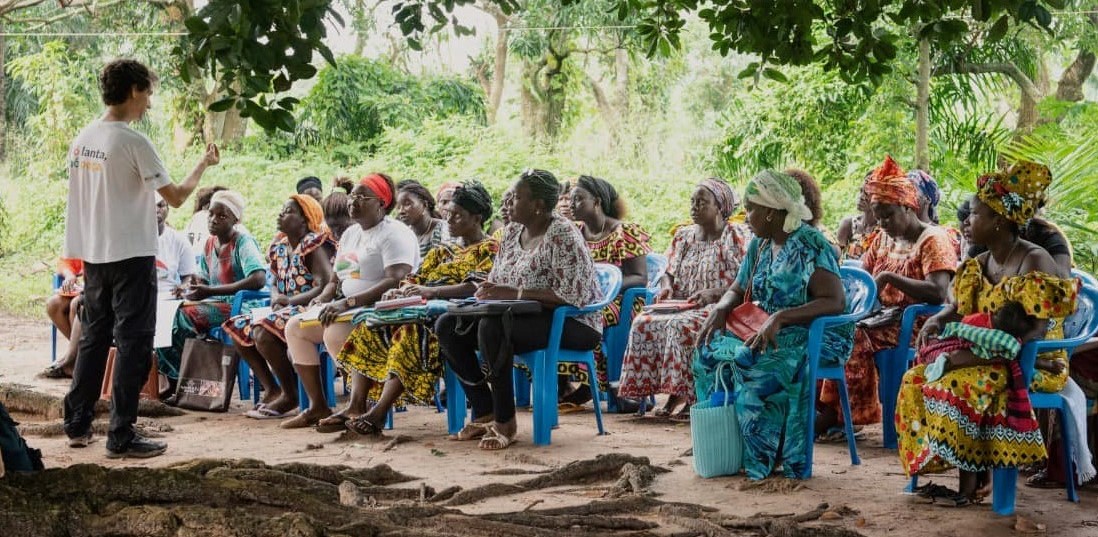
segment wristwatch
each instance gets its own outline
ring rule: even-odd
[[[357,303],[354,297],[350,296],[345,298],[346,305],[350,308],[352,308],[356,307]]]

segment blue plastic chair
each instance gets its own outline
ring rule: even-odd
[[[1070,355],[1071,351],[1098,333],[1098,288],[1085,285],[1078,296],[1076,311],[1064,321],[1065,339],[1031,341],[1022,348],[1019,357],[1024,379],[1027,385],[1032,381],[1037,356],[1042,353],[1064,349]],[[1066,400],[1058,393],[1042,393],[1030,391],[1029,397],[1033,409],[1053,409],[1059,414],[1065,465],[1065,485],[1068,501],[1078,502],[1079,498],[1075,489],[1075,470],[1072,456],[1073,436],[1083,432],[1074,430],[1073,423],[1066,419]],[[1018,472],[1016,467],[994,468],[992,480],[992,508],[998,515],[1008,516],[1014,514]],[[915,491],[918,481],[918,476],[912,476],[907,491]]]
[[[255,390],[250,390],[252,382],[250,367],[241,358],[238,362],[238,376],[237,380],[240,400],[246,400],[250,398],[257,403],[260,396],[259,384],[255,384]],[[258,290],[250,290],[238,291],[233,297],[230,314],[230,318],[240,314],[244,301],[266,300],[265,304],[269,304],[270,291],[266,288]],[[234,346],[233,340],[219,325],[209,330],[209,337],[219,340],[225,345]]]
[[[840,401],[844,418],[844,424],[852,465],[859,465],[860,461],[857,452],[845,375],[845,364],[822,367],[820,362],[825,331],[830,328],[855,322],[869,315],[876,300],[877,290],[873,277],[867,272],[859,268],[843,265],[840,270],[849,313],[838,315],[819,317],[810,324],[807,352],[807,358],[809,366],[808,376],[810,387],[809,403],[813,409],[817,395],[816,391],[817,381],[823,379],[835,380],[839,385]],[[815,412],[809,411],[807,415],[806,466],[802,478],[807,479],[811,477],[815,434]]]
[[[558,423],[558,405],[557,363],[562,362],[584,363],[592,379],[595,373],[594,350],[582,351],[559,348],[565,321],[569,318],[585,314],[600,312],[617,296],[620,290],[622,277],[619,269],[613,265],[598,263],[595,265],[602,297],[594,303],[583,307],[561,306],[554,310],[548,345],[543,349],[516,355],[515,362],[525,362],[533,374],[534,445],[550,445],[551,431]],[[594,411],[599,435],[604,434],[598,390],[592,390]]]
[[[847,267],[862,269],[863,265],[861,261],[857,259],[846,259],[842,261],[842,266]]]
[[[1077,269],[1072,269],[1071,274],[1072,276],[1081,280],[1083,285],[1098,288],[1098,278],[1084,271]]]
[[[50,325],[51,329],[51,364],[56,363],[58,329],[51,321]],[[52,290],[55,294],[63,282],[63,276],[56,273],[52,277]],[[75,344],[70,341],[70,345]]]
[[[933,315],[941,311],[945,306],[921,303],[909,306],[904,309],[896,347],[879,351],[874,356],[879,375],[879,396],[882,407],[882,422],[883,446],[887,449],[897,449],[897,436],[894,419],[896,403],[903,375],[910,367],[915,355],[915,350],[912,346],[914,326],[918,318]]]
[[[335,385],[336,368],[333,357],[328,353],[325,345],[322,343],[317,345],[317,349],[319,354],[319,364],[320,374],[322,381],[322,387],[326,403],[329,408],[336,406]],[[307,393],[304,388],[303,384],[299,378],[297,384],[299,403],[299,409],[302,413],[310,407],[310,401]]]

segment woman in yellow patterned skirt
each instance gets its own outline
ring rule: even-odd
[[[436,383],[442,369],[437,338],[426,324],[410,323],[394,327],[372,328],[363,324],[356,327],[339,353],[338,360],[345,366],[365,376],[370,383],[369,398],[378,402],[360,417],[336,414],[320,421],[316,429],[322,432],[337,432],[345,428],[363,435],[379,435],[388,410],[401,398],[410,403],[428,403],[434,396]],[[465,184],[455,189],[447,210],[446,222],[453,242],[440,245],[429,252],[416,273],[409,276],[387,298],[420,296],[426,299],[462,298],[472,296],[476,289],[476,283],[482,281],[491,270],[499,243],[485,234],[484,227],[490,220],[492,208],[490,195],[479,182]]]
[[[951,356],[946,373],[936,381],[926,382],[925,365],[917,365],[905,374],[898,398],[896,419],[901,463],[907,476],[940,472],[954,466],[960,470],[959,494],[937,486],[935,497],[946,497],[963,504],[986,495],[990,469],[1039,463],[1046,458],[1045,445],[1031,412],[1024,424],[1008,418],[1008,394],[1009,370],[1005,364],[956,360]],[[1047,167],[1022,161],[1005,171],[980,177],[969,221],[973,243],[987,246],[989,251],[964,262],[954,278],[952,303],[925,324],[919,341],[937,334],[947,322],[959,320],[959,315],[996,311],[1008,301],[1020,302],[1029,315],[1048,322],[1046,338],[1061,338],[1063,319],[1074,311],[1078,285],[1042,248],[1020,238],[1021,231],[1044,200],[1051,176]],[[1063,388],[1067,378],[1067,358],[1062,352],[1042,355],[1030,389],[1052,393]]]

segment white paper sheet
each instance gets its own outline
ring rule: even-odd
[[[183,300],[158,300],[157,305],[154,341],[154,348],[162,348],[171,346],[172,329],[176,313],[179,307],[183,304]]]

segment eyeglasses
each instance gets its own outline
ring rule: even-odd
[[[376,200],[380,201],[379,198],[373,196],[357,194],[351,194],[349,197],[350,200],[355,203],[362,202],[370,200]]]

